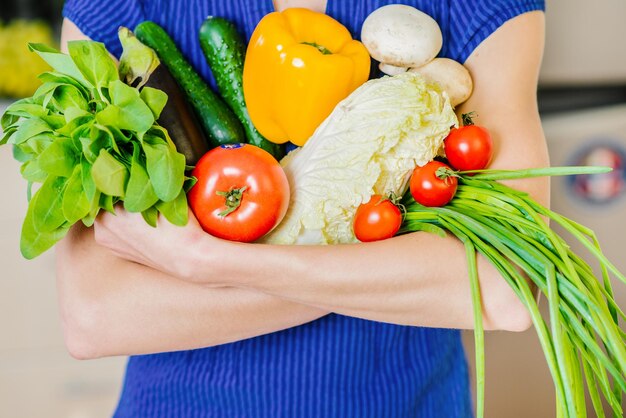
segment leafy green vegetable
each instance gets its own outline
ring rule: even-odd
[[[77,163],[77,157],[75,149],[70,138],[59,138],[53,142],[43,151],[39,157],[39,165],[41,169],[48,173],[56,176],[67,177],[71,176]]]
[[[114,200],[113,196],[102,194],[100,194],[99,204],[101,208],[105,210],[110,213],[115,214],[114,201]]]
[[[21,174],[23,178],[30,182],[36,182],[41,183],[45,181],[48,176],[48,174],[40,168],[39,164],[37,159],[33,159],[25,162],[20,169]]]
[[[93,165],[91,172],[96,186],[102,193],[113,196],[124,197],[126,184],[128,177],[128,171],[125,165],[112,156],[106,149],[101,149],[98,157]]]
[[[33,137],[44,132],[51,132],[52,128],[45,122],[41,119],[37,118],[29,119],[24,121],[10,138],[9,142],[15,145],[19,145]]]
[[[80,72],[87,81],[98,90],[109,86],[109,84],[115,81],[119,81],[117,68],[103,44],[90,41],[72,41],[68,42],[68,49],[70,57]]]
[[[33,212],[34,204],[37,201],[35,196],[29,206],[25,219],[23,223],[20,244],[20,249],[23,256],[28,259],[32,259],[49,249],[66,235],[69,229],[69,225],[63,225],[49,232],[43,232],[36,230],[34,223],[35,215]]]
[[[89,214],[91,207],[91,205],[84,191],[81,175],[81,165],[76,165],[72,175],[68,180],[65,192],[63,196],[62,207],[63,214],[67,222],[71,224],[75,223]]]
[[[148,105],[143,101],[138,90],[129,86],[118,80],[109,84],[109,91],[113,105],[107,107],[97,114],[97,119],[100,124],[114,126],[122,130],[134,130],[140,132],[144,132],[149,130],[155,122],[154,114]]]
[[[130,177],[126,193],[127,197],[124,202],[124,208],[130,212],[143,212],[157,203],[159,199],[155,192],[147,172],[143,163],[139,160],[140,150],[139,146],[135,146],[130,173]]]
[[[71,226],[80,220],[86,227],[93,224],[100,210],[114,212],[116,204],[121,202],[127,210],[141,213],[150,225],[156,226],[159,213],[178,226],[187,223],[187,202],[185,193],[194,180],[185,177],[185,157],[177,151],[166,130],[155,123],[167,101],[167,95],[161,91],[146,87],[142,90],[125,84],[120,80],[116,64],[102,44],[90,41],[75,41],[68,44],[69,56],[42,44],[29,44],[30,50],[35,52],[52,67],[53,71],[39,75],[42,84],[32,97],[16,101],[6,111],[0,120],[4,133],[0,142],[13,144],[13,156],[22,163],[21,174],[28,182],[29,205],[22,229],[20,247],[24,258],[34,258],[50,248],[65,235]],[[135,45],[131,55],[126,54],[123,71],[129,74],[140,74],[143,83],[158,63],[152,50]],[[35,183],[42,184],[31,199],[31,186]]]
[[[158,119],[165,106],[167,102],[167,95],[163,91],[150,87],[144,87],[141,91],[140,95],[142,99],[150,108],[154,115],[155,119]]]
[[[176,198],[183,185],[184,177],[185,157],[178,153],[167,144],[161,142],[155,137],[151,137],[145,136],[143,146],[147,160],[147,169],[153,184],[156,195],[162,200],[167,202]],[[176,172],[176,176],[171,174]]]
[[[144,219],[150,226],[155,227],[157,226],[158,212],[157,208],[155,207],[151,207],[142,212],[142,216]]]
[[[55,49],[42,44],[37,44],[31,43],[29,45],[29,49],[35,52],[58,73],[74,80],[80,84],[89,88],[93,88],[93,85],[88,82],[83,76],[70,56],[61,53]]]
[[[33,199],[33,223],[35,230],[42,232],[51,232],[63,224],[65,221],[62,210],[62,206],[63,194],[66,183],[66,179],[62,177],[56,177],[50,176],[42,185],[36,194],[37,199]]]
[[[156,207],[166,218],[170,222],[175,225],[182,226],[186,225],[188,220],[188,209],[185,191],[181,190],[176,198],[169,202],[162,202],[157,203]]]
[[[66,85],[59,85],[53,92],[53,97],[56,102],[58,108],[62,109],[66,109],[74,107],[86,111],[88,108],[88,101],[80,91],[75,86],[64,84]]]

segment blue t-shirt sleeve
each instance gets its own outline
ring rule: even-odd
[[[462,63],[468,58],[475,48],[507,21],[524,13],[537,10],[545,11],[545,0],[477,0],[473,1],[459,0],[449,10],[448,42],[442,51],[441,55],[455,60]]]
[[[139,0],[67,0],[64,6],[63,12],[63,16],[70,20],[87,36],[96,41],[103,42],[110,53],[118,57],[121,55],[122,49],[117,34],[119,26],[125,26],[133,30],[137,24],[144,20],[144,12]]]

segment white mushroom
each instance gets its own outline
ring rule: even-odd
[[[370,14],[363,23],[361,34],[361,40],[366,47],[372,57],[386,66],[381,66],[395,74],[399,74],[399,70],[392,67],[420,67],[433,59],[440,52],[442,45],[442,33],[436,21],[428,15],[411,6],[396,4],[380,7]]]
[[[426,79],[438,83],[444,91],[446,91],[449,97],[451,105],[455,107],[459,104],[467,100],[471,95],[473,88],[473,83],[468,70],[461,64],[451,59],[445,58],[436,58],[425,65],[418,68],[412,68],[408,71],[421,74]]]

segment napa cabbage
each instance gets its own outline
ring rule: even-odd
[[[264,238],[264,242],[278,244],[329,244],[352,243],[357,241],[352,230],[352,221],[358,205],[368,201],[373,194],[393,194],[400,196],[405,192],[412,170],[418,165],[424,165],[437,155],[451,127],[457,125],[457,119],[446,94],[435,84],[426,81],[417,73],[405,73],[400,75],[371,80],[365,83],[340,103],[320,126],[302,148],[294,150],[281,161],[291,188],[290,208],[280,225]]]

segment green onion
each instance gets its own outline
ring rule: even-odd
[[[465,244],[474,314],[476,355],[476,409],[478,418],[484,416],[484,334],[476,258],[477,252],[491,262],[528,310],[546,358],[556,391],[556,417],[586,417],[585,385],[597,417],[606,417],[602,401],[603,397],[615,416],[622,416],[621,398],[626,389],[626,333],[619,328],[619,318],[626,319],[626,315],[614,300],[610,275],[626,283],[626,277],[604,255],[593,231],[542,206],[526,194],[495,181],[544,176],[596,174],[610,172],[608,167],[555,167],[524,170],[479,170],[459,173],[459,184],[456,196],[446,207],[434,208],[420,205],[407,193],[403,201],[406,211],[401,233],[421,231],[443,235],[448,231]],[[545,219],[549,219],[558,224],[585,247],[598,263],[602,274],[601,281],[596,277],[591,266],[571,250],[565,239],[552,230]],[[546,296],[549,307],[548,319],[542,316],[528,279]]]
[[[607,167],[555,167],[520,170],[491,170],[487,169],[481,170],[475,170],[460,172],[460,175],[474,174],[472,179],[489,180],[505,180],[526,178],[552,176],[582,175],[601,174],[611,172],[613,168]]]

